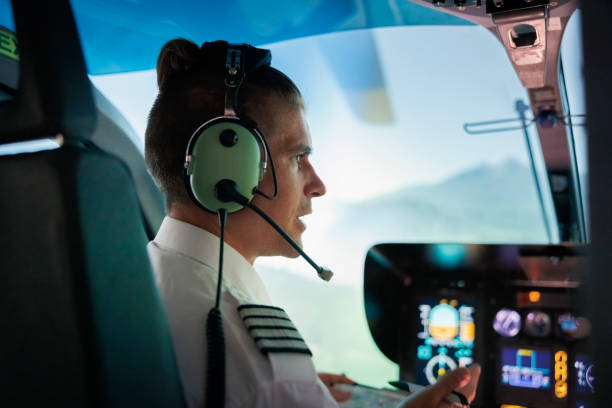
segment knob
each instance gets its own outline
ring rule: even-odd
[[[221,133],[219,137],[220,142],[223,146],[227,147],[231,147],[235,145],[238,141],[238,135],[234,130],[230,129],[226,129],[221,132]]]

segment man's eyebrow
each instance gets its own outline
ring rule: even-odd
[[[288,150],[289,153],[303,153],[308,155],[312,154],[313,150],[311,146],[307,144],[300,144],[293,147]]]

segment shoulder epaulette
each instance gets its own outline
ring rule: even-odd
[[[283,309],[277,307],[264,305],[251,305],[242,305],[237,308],[239,313],[245,324],[249,333],[262,353],[266,355],[270,353],[280,352],[299,353],[313,355],[310,351],[299,332],[287,314]]]

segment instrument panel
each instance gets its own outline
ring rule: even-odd
[[[434,383],[439,376],[454,368],[478,362],[483,368],[476,399],[472,407],[500,407],[587,408],[591,406],[595,388],[595,366],[588,352],[587,343],[590,332],[590,323],[579,308],[580,284],[584,270],[584,248],[577,247],[518,245],[382,244],[371,249],[366,257],[365,294],[366,313],[371,332],[380,349],[400,366],[400,379],[426,385]]]
[[[439,376],[445,374],[449,369],[453,369],[459,366],[468,366],[474,361],[473,356],[475,335],[474,308],[473,303],[463,299],[427,298],[422,300],[418,306],[419,312],[419,329],[417,333],[416,382],[420,384],[433,384]]]

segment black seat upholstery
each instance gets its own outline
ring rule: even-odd
[[[17,0],[13,4],[21,58],[20,87],[13,101],[0,104],[0,144],[61,134],[65,143],[58,149],[0,157],[0,283],[3,293],[0,298],[2,346],[0,350],[2,402],[13,401],[22,406],[118,406],[179,407],[185,404],[165,316],[155,287],[146,249],[147,238],[140,207],[127,166],[117,158],[92,146],[88,140],[95,123],[95,108],[68,0],[33,2]],[[48,48],[61,46],[61,52],[48,52]]]

